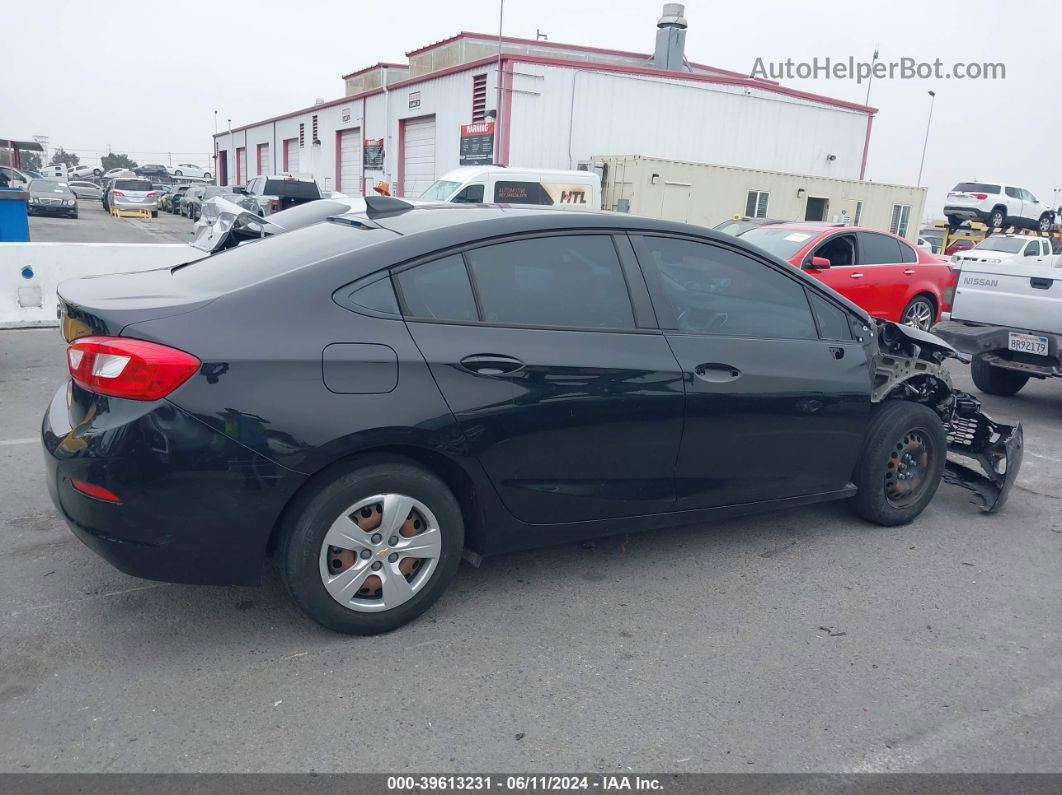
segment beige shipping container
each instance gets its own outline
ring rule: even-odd
[[[594,157],[593,164],[602,171],[602,202],[605,209],[711,227],[736,216],[764,217],[784,221],[812,221],[839,222],[894,232],[914,242],[920,228],[926,193],[926,188],[786,173],[629,155]]]

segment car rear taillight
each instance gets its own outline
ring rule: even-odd
[[[279,211],[280,207],[280,203],[278,199],[273,199],[271,202],[271,211],[275,212]]]
[[[979,200],[983,200],[987,199],[988,195],[989,194],[981,193],[974,193],[970,195]]]
[[[116,190],[115,190],[111,192],[113,196],[125,196],[124,192]]]
[[[148,192],[147,195],[148,198],[153,198],[158,196],[158,192]]]
[[[169,394],[191,377],[199,368],[200,360],[189,353],[156,343],[136,339],[117,337],[83,337],[71,343],[67,351],[68,367],[72,379],[83,388],[97,394],[135,400],[158,400]]]

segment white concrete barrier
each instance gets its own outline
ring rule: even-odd
[[[181,264],[204,257],[205,253],[187,244],[146,244],[29,242],[25,243],[0,243],[0,328],[58,325],[56,287],[62,280],[79,277],[144,270]]]

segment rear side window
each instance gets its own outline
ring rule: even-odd
[[[952,192],[984,193],[989,194],[999,194],[1001,190],[1000,184],[990,184],[971,182],[964,182],[956,185]]]
[[[874,233],[861,233],[861,247],[858,265],[896,264],[902,261],[899,243],[896,239],[885,235]]]
[[[663,327],[695,334],[794,339],[818,339],[818,334],[803,286],[764,263],[738,252],[704,243],[672,238],[644,237],[640,241],[646,252],[639,257],[654,297],[658,318]]]
[[[552,205],[553,201],[541,184],[536,182],[498,181],[495,186],[494,195],[494,201],[498,203],[510,203]]]
[[[415,318],[471,322],[479,320],[476,305],[463,257],[458,254],[423,264],[397,274],[396,278],[407,315]]]
[[[1018,199],[1022,199],[1022,193],[1021,189],[1013,187],[1006,187],[1005,192],[1008,197]]]
[[[493,323],[592,328],[635,328],[635,323],[625,278],[611,237],[606,235],[564,235],[507,242],[470,250],[466,254],[486,322]]]
[[[901,254],[901,262],[906,263],[917,263],[918,259],[917,254],[912,246],[902,241],[896,241],[898,242]]]
[[[820,338],[828,340],[852,340],[853,336],[848,320],[848,316],[845,312],[814,292],[809,290],[808,295],[813,313],[817,324]]]

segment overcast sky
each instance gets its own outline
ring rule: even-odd
[[[52,148],[61,145],[92,161],[111,146],[141,162],[208,162],[216,108],[222,129],[257,120],[343,95],[341,75],[380,60],[405,61],[404,52],[465,30],[495,34],[498,26],[498,0],[409,0],[397,2],[257,0],[165,3],[43,0],[37,3],[10,3],[4,10],[3,76],[0,80],[0,138],[48,134]],[[874,124],[866,178],[912,185],[917,179],[932,88],[937,93],[923,181],[930,189],[927,211],[938,216],[945,192],[957,181],[976,177],[1020,184],[1049,204],[1062,184],[1062,103],[1059,96],[1058,32],[1062,29],[1062,3],[1057,0],[893,0],[884,4],[851,0],[760,0],[742,3],[696,0],[686,3],[688,59],[748,74],[756,60],[870,59],[876,46],[883,62],[907,57],[922,61],[1005,63],[1006,80],[874,80],[869,103],[880,109]],[[553,41],[650,52],[662,3],[655,0],[506,0],[504,33],[533,39],[539,29]],[[787,80],[787,85],[861,103],[867,89],[853,80]]]

